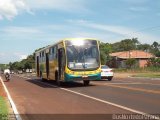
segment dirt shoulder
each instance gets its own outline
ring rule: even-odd
[[[129,76],[133,75],[133,73],[128,73],[124,72],[126,73],[120,72],[115,72],[114,75],[115,78],[127,78]]]
[[[153,78],[160,78],[160,72],[115,72],[114,75],[115,78],[126,78],[130,76],[133,77],[140,77]]]

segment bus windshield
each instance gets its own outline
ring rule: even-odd
[[[66,46],[67,62],[68,68],[74,70],[84,70],[84,69],[86,70],[95,69],[99,67],[100,63],[99,58],[99,54],[97,42],[96,40],[83,40],[79,41],[66,41]]]

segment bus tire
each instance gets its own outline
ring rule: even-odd
[[[111,81],[113,77],[109,77],[108,80],[109,81]]]
[[[83,80],[84,86],[88,86],[90,82],[89,80]]]
[[[60,81],[58,76],[58,72],[56,70],[55,77],[56,83],[59,87],[60,85]]]

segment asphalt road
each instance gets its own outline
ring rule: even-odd
[[[38,79],[30,74],[26,75],[23,74],[18,76],[13,74],[11,81],[5,83],[18,110],[24,120],[28,120],[53,119],[57,120],[58,119],[62,120],[71,119],[78,119],[82,120],[86,119],[99,120],[116,119],[114,115],[124,114],[128,115],[129,114],[160,114],[160,79],[128,78],[115,78],[111,81],[92,81],[90,86],[84,87],[83,83],[79,82],[71,83],[62,83],[61,87],[56,86],[55,82],[51,81],[42,82]]]

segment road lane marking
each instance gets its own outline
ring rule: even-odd
[[[105,83],[95,82],[92,84],[99,85],[109,85],[107,84],[111,85],[109,84],[113,85],[111,84],[115,85],[113,84],[117,85],[116,84],[120,85],[123,84],[121,85],[126,84],[130,84],[128,85],[133,84],[143,84],[138,82],[133,83],[129,82],[125,83],[119,83],[121,82],[117,83],[119,82],[115,83]]]
[[[153,80],[157,81],[160,81],[160,78],[156,78],[144,77],[136,77],[128,76],[129,78],[133,79],[144,80],[148,80],[146,81],[151,80],[155,81]]]
[[[123,86],[116,85],[110,84],[104,84],[104,86],[107,86],[112,87],[125,89],[137,91],[145,92],[157,94],[160,94],[160,91],[149,90],[140,88],[135,88]]]
[[[11,96],[5,84],[4,83],[2,78],[0,76],[0,80],[3,86],[8,98],[11,105],[16,118],[16,120],[22,120],[17,109],[15,104],[12,98],[11,97]]]
[[[152,85],[159,86],[160,84],[147,83],[135,82],[128,82],[120,83],[122,82],[112,83],[113,82],[109,83],[105,83],[101,82],[103,83],[97,82],[93,82],[93,84],[98,85],[113,85],[111,84],[116,85],[137,85],[135,84],[139,85],[137,84],[142,85]]]
[[[45,83],[37,80],[33,80],[39,82],[46,85],[53,87],[57,87],[61,89],[62,90],[72,93],[74,93],[74,94],[82,96],[96,101],[101,102],[106,104],[111,105],[115,107],[117,107],[131,112],[143,115],[148,117],[151,118],[158,120],[160,119],[159,117],[152,115],[149,114],[144,112],[133,109],[128,107],[124,106],[114,103],[104,100],[94,97],[81,93],[74,91],[64,88],[56,86],[57,85],[52,85],[48,83]],[[22,77],[23,78],[27,79],[31,79],[32,78]]]

